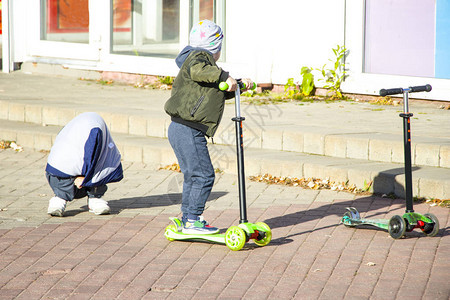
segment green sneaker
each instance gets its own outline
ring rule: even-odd
[[[188,219],[184,222],[184,226],[182,230],[182,233],[189,234],[214,234],[219,232],[219,228],[211,226],[204,220],[202,216],[198,216],[197,220]]]

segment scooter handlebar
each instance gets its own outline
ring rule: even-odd
[[[397,94],[401,94],[403,93],[403,89],[401,88],[395,88],[391,89],[381,89],[379,93],[380,93],[380,95],[384,97],[384,96]]]
[[[432,90],[432,86],[429,84],[421,86],[416,86],[410,87],[411,91],[409,92],[430,92]]]
[[[393,95],[398,94],[402,94],[404,90],[402,89],[404,88],[394,88],[392,89],[381,89],[379,93],[380,93],[381,96]],[[432,90],[432,86],[428,84],[426,85],[409,87],[410,91],[408,92],[429,92]]]
[[[225,82],[220,82],[219,87],[220,90],[225,91],[229,88],[229,85]],[[240,89],[245,89],[246,87],[245,83],[240,80],[237,80],[238,86],[239,84]],[[251,90],[255,90],[257,86],[256,83],[253,83],[253,86],[249,89]]]

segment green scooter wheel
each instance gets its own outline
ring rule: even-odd
[[[174,239],[169,237],[170,232],[176,232],[178,231],[176,226],[172,224],[170,225],[168,225],[165,229],[165,230],[164,234],[169,241],[174,241]]]
[[[389,221],[388,227],[388,231],[392,238],[397,239],[401,238],[405,233],[406,229],[406,222],[402,217],[398,215],[394,215]]]
[[[423,231],[427,236],[432,237],[436,235],[438,233],[439,229],[439,222],[437,218],[434,214],[428,213],[423,215],[431,220],[432,220],[433,224],[426,224]]]
[[[225,234],[225,243],[229,249],[233,250],[234,251],[239,251],[245,244],[247,240],[246,234],[244,230],[241,228],[237,226],[233,226],[229,227]]]
[[[270,243],[272,236],[270,227],[265,223],[263,222],[258,222],[254,224],[256,225],[264,228],[265,236],[265,237],[259,240],[255,239],[255,244],[259,246],[264,246]]]

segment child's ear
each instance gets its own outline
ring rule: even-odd
[[[218,61],[221,55],[221,51],[218,52],[214,53],[213,52],[213,57],[216,62]]]

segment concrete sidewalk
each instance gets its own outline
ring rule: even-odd
[[[246,118],[244,125],[244,141],[246,149],[246,175],[257,175],[267,173],[276,176],[308,177],[329,178],[333,181],[353,184],[364,189],[365,183],[372,182],[373,191],[380,194],[394,194],[404,198],[403,146],[402,119],[398,116],[402,106],[380,106],[363,103],[341,101],[330,103],[321,101],[312,103],[286,103],[278,105],[242,105],[242,113]],[[106,120],[125,161],[165,165],[177,162],[167,141],[166,131],[171,119],[162,111],[171,91],[141,89],[119,84],[103,85],[73,77],[42,75],[31,75],[21,71],[11,74],[0,74],[0,139],[15,140],[22,146],[39,150],[49,150],[58,131],[77,114],[86,111],[97,111]],[[414,191],[415,196],[443,199],[450,199],[450,110],[439,109],[439,104],[419,102],[411,102],[410,109],[414,114],[412,121],[412,151]],[[220,128],[214,138],[215,144],[210,146],[215,166],[230,174],[235,173],[235,142],[234,123],[230,119],[234,113],[233,102],[227,105]],[[28,66],[27,72],[32,72],[33,67]],[[86,74],[75,74],[81,77]]]
[[[404,200],[366,196],[327,190],[307,190],[296,187],[269,185],[247,181],[248,212],[250,222],[264,221],[272,228],[273,240],[269,245],[261,248],[250,242],[241,251],[233,252],[225,246],[207,243],[169,242],[163,235],[164,227],[171,223],[167,217],[179,214],[181,183],[182,179],[179,173],[157,169],[156,165],[148,165],[138,162],[124,162],[124,181],[110,185],[106,197],[112,208],[111,216],[95,216],[87,211],[85,199],[76,200],[68,205],[66,217],[58,218],[47,216],[46,210],[51,191],[43,175],[48,154],[25,148],[25,152],[15,152],[11,149],[0,151],[0,299],[311,299],[449,299],[450,263],[449,209],[425,204],[415,204],[415,211],[422,213],[431,212],[439,218],[441,229],[437,236],[430,238],[417,231],[407,233],[405,239],[393,240],[387,232],[371,228],[349,228],[338,224],[347,206],[354,206],[365,216],[375,218],[387,218],[404,212]],[[239,214],[236,175],[219,173],[204,216],[213,224],[223,230],[238,223]]]

